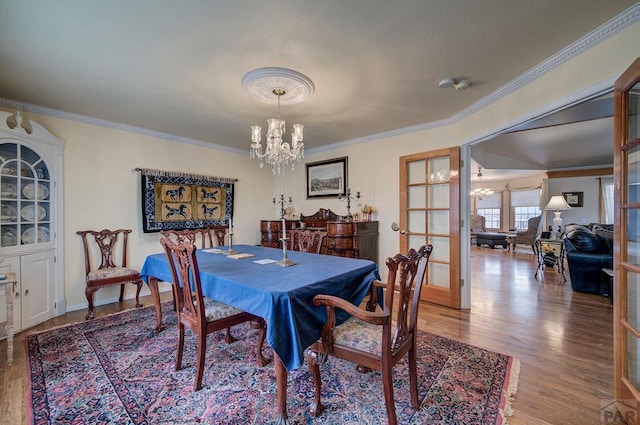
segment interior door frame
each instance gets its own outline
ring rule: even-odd
[[[503,124],[481,133],[476,134],[460,143],[461,151],[460,157],[465,165],[460,167],[460,189],[462,194],[469,193],[471,184],[471,171],[469,166],[471,158],[471,146],[487,141],[526,123],[533,121],[575,105],[613,92],[616,77],[611,77],[578,91],[528,113],[515,118]],[[468,225],[471,213],[468,196],[461,196],[460,215],[463,225],[460,229],[461,250],[461,276],[464,284],[461,288],[461,308],[470,308],[471,302],[471,289],[472,283],[470,269],[471,253],[470,244],[463,243],[470,240],[470,230]]]

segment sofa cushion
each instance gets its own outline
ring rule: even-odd
[[[576,226],[565,232],[565,236],[569,239],[573,246],[579,251],[589,253],[599,252],[600,248],[600,238],[584,226]]]
[[[598,226],[594,226],[594,231],[595,235],[600,239],[600,250],[602,253],[606,253],[613,256],[613,232],[602,228]]]
[[[588,228],[593,231],[598,227],[605,230],[611,231],[615,230],[613,228],[614,225],[613,224],[593,223],[589,223]]]

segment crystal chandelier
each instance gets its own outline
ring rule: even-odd
[[[481,171],[481,167],[479,167],[477,176],[479,180],[479,185],[475,188],[470,191],[470,196],[481,200],[488,197],[492,196],[494,193],[494,191],[483,186],[482,178],[483,176]]]
[[[277,88],[272,91],[278,99],[278,118],[272,118],[267,120],[268,126],[266,137],[266,150],[263,151],[263,146],[261,143],[261,126],[251,126],[252,140],[250,148],[250,157],[259,159],[259,164],[262,169],[265,162],[271,165],[274,174],[283,174],[290,162],[293,171],[295,162],[299,162],[304,155],[303,128],[303,124],[294,124],[291,136],[291,145],[282,139],[286,133],[285,120],[280,118],[280,98],[287,93],[283,88]]]
[[[299,162],[304,157],[303,124],[293,124],[290,143],[284,140],[286,131],[285,120],[281,119],[280,114],[281,104],[291,104],[301,102],[313,92],[314,88],[313,83],[305,76],[295,71],[282,68],[261,68],[247,73],[243,78],[242,82],[246,92],[264,102],[278,105],[278,118],[267,119],[266,147],[261,142],[262,135],[260,126],[251,126],[251,133],[250,158],[259,158],[259,164],[262,169],[265,163],[270,165],[273,173],[283,175],[290,166],[293,171],[295,162]]]

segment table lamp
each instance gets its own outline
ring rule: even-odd
[[[552,232],[552,239],[558,239],[559,235],[562,230],[562,224],[561,211],[571,209],[571,206],[568,205],[564,197],[560,195],[552,196],[548,203],[543,210],[554,210],[554,214]]]

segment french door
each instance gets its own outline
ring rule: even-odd
[[[460,217],[460,147],[455,147],[400,157],[400,250],[405,253],[411,248],[416,249],[425,244],[431,243],[434,248],[429,261],[427,275],[420,299],[455,308],[460,308],[460,233],[459,229]]]
[[[640,58],[638,58],[624,74],[615,82],[615,100],[614,199],[614,243],[614,365],[615,395],[617,408],[622,413],[628,424],[637,424],[640,412],[639,406],[640,398]]]

